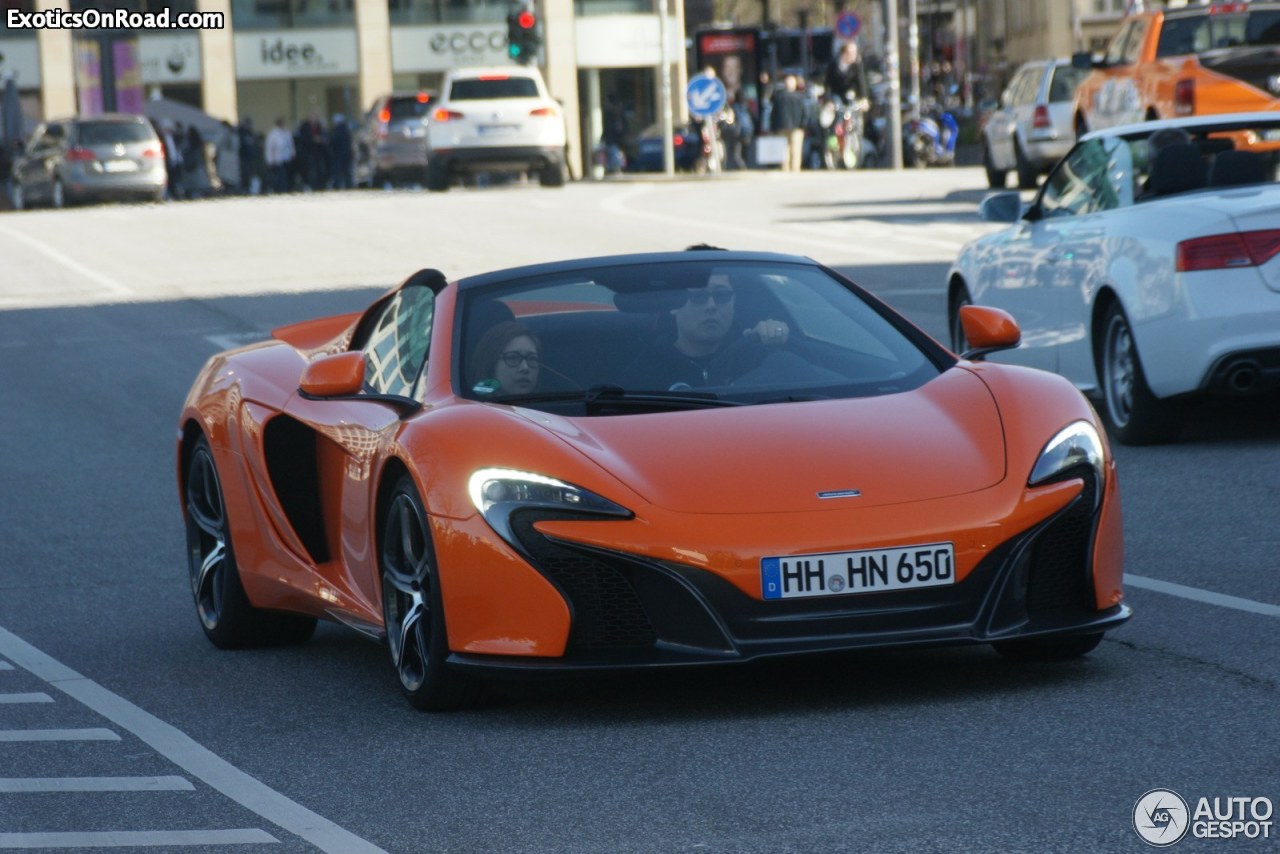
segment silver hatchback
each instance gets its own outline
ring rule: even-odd
[[[1019,68],[1002,94],[1000,108],[990,115],[983,129],[983,161],[990,188],[1004,188],[1008,171],[1015,171],[1019,189],[1036,188],[1039,176],[1048,172],[1072,147],[1076,138],[1072,122],[1075,89],[1087,73],[1073,67],[1068,59],[1029,61]]]
[[[106,114],[92,118],[50,121],[38,127],[13,165],[11,179],[11,199],[15,208],[20,209],[42,203],[57,208],[77,202],[94,201],[163,200],[167,175],[161,142],[151,123],[140,115]]]

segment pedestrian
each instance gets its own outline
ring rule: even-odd
[[[783,164],[784,171],[801,171],[805,144],[806,106],[805,96],[799,89],[798,78],[793,74],[787,74],[784,80],[784,88],[773,96],[773,112],[774,128],[785,136],[787,143],[786,159]]]
[[[215,167],[218,180],[224,192],[239,194],[243,192],[244,174],[239,157],[238,133],[235,127],[224,120],[216,142]]]
[[[161,141],[167,173],[167,194],[169,199],[174,200],[183,198],[184,169],[182,149],[178,141],[177,125],[173,122],[165,119],[161,125]]]
[[[262,148],[258,137],[254,132],[251,118],[246,116],[241,121],[237,131],[239,157],[242,182],[245,192],[256,196],[261,191],[263,182],[261,173],[262,169],[261,152]]]
[[[754,125],[750,111],[742,99],[740,92],[734,92],[730,96],[720,127],[721,135],[725,144],[726,168],[735,170],[748,168],[746,156],[750,149],[754,135]]]
[[[624,151],[627,143],[628,126],[626,113],[621,101],[616,94],[610,93],[607,97],[603,110],[602,142],[606,152],[606,174],[616,174],[622,171],[625,163]]]
[[[212,179],[208,168],[206,146],[202,135],[195,125],[190,125],[186,130],[182,153],[185,173],[185,190],[188,198],[200,198],[209,194],[212,189]]]
[[[353,175],[353,141],[349,126],[344,115],[336,112],[333,117],[331,130],[328,138],[329,158],[331,179],[330,184],[334,190],[350,189],[354,186]]]
[[[313,112],[308,119],[300,124],[297,132],[295,149],[299,174],[306,188],[313,190],[323,189],[328,183],[328,149],[327,134],[319,115]]]
[[[289,131],[284,117],[278,117],[274,128],[267,134],[265,145],[265,161],[269,174],[272,191],[278,193],[291,191],[291,172],[295,158],[295,147],[293,137]]]

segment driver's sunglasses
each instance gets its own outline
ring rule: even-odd
[[[696,307],[706,306],[712,298],[717,306],[726,306],[733,301],[735,293],[732,289],[726,288],[687,289],[689,304]]]
[[[518,351],[506,351],[500,354],[501,361],[508,367],[515,368],[519,366],[522,362],[526,362],[530,368],[536,369],[539,365],[539,356],[535,353],[522,353]]]

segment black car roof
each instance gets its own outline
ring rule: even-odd
[[[815,261],[807,257],[777,253],[709,249],[701,251],[678,251],[616,255],[581,258],[510,268],[458,279],[458,288],[465,289],[484,286],[513,279],[604,267],[621,266],[632,266],[686,262],[718,262],[733,261],[785,263],[818,266]]]

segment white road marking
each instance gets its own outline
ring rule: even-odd
[[[156,777],[77,777],[55,778],[0,778],[0,793],[101,792],[195,791],[194,785],[184,778],[176,776],[160,776]]]
[[[67,255],[32,237],[14,229],[0,225],[0,234],[4,234],[28,246],[67,268],[95,282],[114,294],[121,296],[129,296],[135,293],[134,289],[79,262]]]
[[[1177,597],[1246,612],[1275,617],[1280,617],[1280,606],[1260,602],[1160,580],[1126,573],[1123,581],[1129,585]]]
[[[230,829],[225,830],[163,831],[54,832],[32,833],[0,833],[0,849],[47,849],[52,848],[75,849],[133,847],[162,847],[276,843],[280,841],[264,831],[256,829]]]
[[[121,741],[120,736],[111,730],[100,728],[86,728],[80,729],[7,730],[0,730],[0,742],[74,741]]]
[[[335,854],[386,854],[383,850],[291,800],[220,758],[179,730],[67,667],[6,630],[0,627],[0,653],[14,663],[140,739],[192,777],[200,780],[264,819],[309,842],[321,850]],[[214,831],[198,831],[190,841],[170,844],[210,844],[207,834]],[[80,841],[79,847],[98,847],[104,843]],[[114,844],[161,845],[165,842],[131,842]],[[17,834],[12,836],[25,837],[45,835]]]
[[[0,694],[0,704],[52,703],[53,699],[50,695],[43,693],[16,693],[14,694]]]

